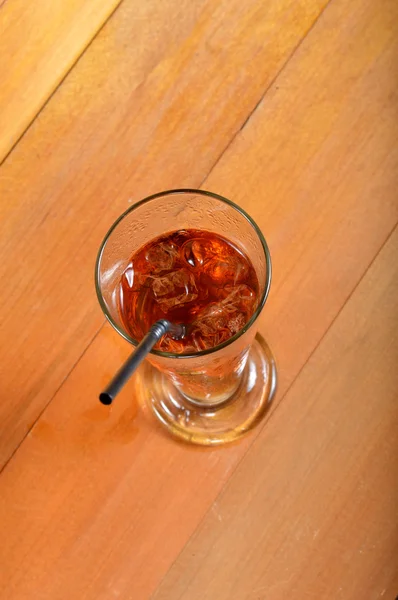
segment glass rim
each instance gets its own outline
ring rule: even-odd
[[[242,329],[227,340],[211,348],[188,354],[180,354],[151,349],[150,354],[164,358],[182,359],[197,358],[214,353],[232,344],[249,330],[260,314],[268,297],[271,284],[272,274],[272,269],[270,253],[267,243],[259,227],[246,211],[232,201],[216,193],[205,190],[192,189],[188,188],[183,188],[179,189],[173,189],[155,193],[135,203],[122,213],[111,226],[103,239],[98,252],[95,265],[95,285],[97,297],[102,310],[107,320],[117,332],[127,341],[134,346],[138,346],[139,342],[133,338],[125,331],[119,327],[110,314],[106,305],[101,291],[100,282],[100,268],[102,256],[109,238],[118,225],[125,217],[138,208],[147,203],[158,198],[175,194],[196,194],[216,199],[232,207],[246,219],[256,232],[261,243],[265,256],[267,273],[263,291],[258,306],[249,320]]]

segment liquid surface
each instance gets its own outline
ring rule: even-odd
[[[119,309],[124,326],[134,339],[140,341],[155,321],[163,318],[175,323],[183,323],[188,325],[186,336],[181,340],[174,340],[167,333],[154,348],[167,352],[192,353],[214,347],[227,340],[243,328],[254,312],[258,304],[259,286],[255,271],[248,257],[239,249],[225,238],[217,234],[201,230],[188,229],[173,232],[157,238],[145,245],[134,254],[120,281]]]

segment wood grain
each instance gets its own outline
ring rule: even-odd
[[[279,361],[279,381],[282,389],[298,371],[335,316],[357,281],[398,220],[398,204],[395,191],[398,187],[398,93],[394,74],[398,63],[398,4],[390,0],[376,6],[371,0],[356,0],[347,8],[346,0],[331,3],[313,31],[299,49],[252,116],[250,123],[227,151],[203,185],[234,199],[247,208],[260,225],[270,246],[273,260],[273,278],[271,295],[260,322]]]
[[[62,79],[76,61],[106,20],[119,4],[121,0],[40,0],[36,2],[27,2],[23,0],[8,0],[3,6],[0,2],[0,82],[0,163],[27,128]]]
[[[156,594],[153,600],[226,600],[231,598],[276,600],[312,598],[355,600],[375,600],[381,598],[395,598],[398,588],[398,520],[398,438],[397,372],[398,350],[398,234],[396,230],[354,293],[274,415],[244,458],[220,497],[212,506],[191,542],[186,546]]]
[[[93,288],[93,266],[99,244],[110,224],[131,202],[159,189],[199,185],[318,16],[326,1],[274,0],[266,4],[259,0],[252,0],[243,6],[239,0],[218,2],[187,2],[177,6],[177,1],[140,3],[133,1],[123,3],[0,170],[0,197],[0,272],[4,281],[13,281],[12,290],[3,288],[0,294],[2,313],[0,349],[1,360],[1,397],[7,399],[0,407],[2,464],[9,457],[86,348],[103,322]]]
[[[398,47],[391,25],[396,3],[384,1],[380,17],[373,2],[333,0],[261,102],[254,114],[206,181],[206,187],[226,192],[254,214],[271,243],[275,267],[275,285],[261,324],[277,355],[280,376],[279,401],[261,435],[265,436],[284,406],[284,396],[389,235],[397,219],[396,199],[397,153],[396,91],[393,73]],[[110,411],[96,404],[96,394],[130,349],[108,326],[103,328],[84,354],[5,469],[1,479],[1,510],[5,516],[3,537],[8,543],[1,548],[5,594],[12,598],[67,599],[149,598],[210,508],[256,437],[252,436],[235,446],[207,451],[177,444],[155,427],[138,408],[133,380]],[[134,174],[120,190],[113,206],[104,206],[96,218],[105,222],[112,211],[119,208],[131,182],[136,182]],[[90,302],[82,273],[74,295]],[[273,497],[283,519],[284,496]],[[253,477],[249,498],[255,498],[257,470]],[[272,431],[272,439],[283,437],[283,425]],[[355,425],[349,412],[345,436]],[[188,159],[196,169],[192,156],[179,156],[181,166]],[[103,202],[107,192],[95,187]],[[78,250],[77,264],[85,265]],[[351,331],[354,340],[356,323],[352,322]],[[60,260],[67,246],[58,250]],[[320,420],[318,436],[323,440]]]

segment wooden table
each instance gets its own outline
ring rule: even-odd
[[[1,598],[9,600],[307,600],[394,600],[398,593],[398,231],[398,2],[394,0],[123,0],[1,0],[0,5],[0,150],[1,394]],[[93,266],[98,246],[109,225],[131,203],[153,192],[174,187],[202,187],[228,196],[251,213],[268,239],[274,263],[273,287],[259,326],[278,359],[279,384],[276,399],[265,422],[240,443],[218,449],[190,447],[168,438],[139,407],[129,385],[111,409],[99,405],[96,395],[130,350],[104,320],[94,293]]]

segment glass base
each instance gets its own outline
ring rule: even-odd
[[[215,406],[207,407],[192,402],[180,393],[167,377],[148,363],[139,375],[140,381],[137,381],[141,400],[171,434],[187,442],[203,445],[216,445],[234,441],[252,429],[266,414],[276,389],[276,368],[274,359],[269,347],[261,335],[257,334],[251,347],[240,385],[236,392],[226,401]]]

